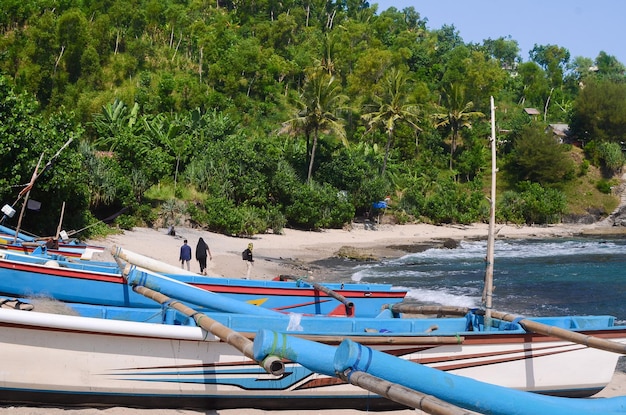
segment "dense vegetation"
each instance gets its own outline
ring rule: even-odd
[[[622,144],[626,139],[626,79],[623,64],[602,51],[596,58],[570,57],[569,51],[557,45],[536,45],[525,62],[516,41],[508,37],[484,40],[483,44],[465,43],[453,25],[428,30],[426,18],[413,8],[380,10],[361,0],[222,1],[150,0],[5,0],[0,15],[0,201],[10,204],[30,179],[41,158],[40,175],[29,196],[43,203],[40,212],[28,210],[22,228],[47,235],[55,231],[63,204],[65,229],[96,231],[104,221],[127,228],[141,224],[167,226],[186,220],[217,232],[246,235],[291,227],[314,229],[343,226],[352,220],[379,213],[373,204],[389,197],[386,215],[399,222],[470,223],[488,219],[486,192],[490,178],[490,96],[495,97],[499,169],[498,220],[519,223],[552,223],[568,215],[613,208],[616,200],[608,195],[623,164]],[[556,123],[570,124],[570,131],[564,142],[547,127]],[[42,166],[71,139],[50,168],[41,173]],[[538,116],[527,113],[526,108],[537,108]]]

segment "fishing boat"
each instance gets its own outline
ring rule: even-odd
[[[491,384],[440,370],[373,349],[349,339],[344,340],[338,347],[326,345],[264,329],[255,337],[253,357],[260,361],[269,354],[274,358],[283,357],[299,363],[315,372],[337,377],[349,383],[402,404],[431,413],[466,414],[461,408],[492,415],[527,415],[546,414],[555,415],[626,414],[626,396],[598,399],[576,399],[542,395]]]
[[[559,336],[537,333],[525,329],[520,321],[509,322],[492,315],[487,328],[482,313],[472,312],[462,317],[442,318],[395,318],[393,310],[386,308],[375,318],[333,318],[280,313],[270,310],[250,315],[245,305],[217,294],[210,296],[204,291],[172,279],[130,266],[124,273],[133,290],[163,305],[159,309],[96,306],[85,304],[70,304],[74,315],[40,312],[36,303],[33,312],[0,308],[0,347],[3,352],[3,375],[0,379],[0,400],[3,404],[72,405],[114,405],[167,408],[259,408],[270,409],[323,408],[388,409],[399,407],[398,403],[371,393],[325,372],[309,368],[290,355],[280,357],[281,341],[266,342],[263,356],[241,352],[250,348],[231,340],[231,335],[219,336],[216,328],[225,327],[245,339],[256,338],[259,327],[275,331],[279,337],[287,334],[336,347],[346,338],[401,359],[420,363],[449,373],[511,388],[561,396],[591,396],[606,386],[611,379],[617,364],[618,353],[565,340]],[[614,318],[607,316],[566,316],[530,319],[536,324],[553,328],[559,327],[586,339],[595,338],[600,344],[626,342],[626,326],[614,326]],[[198,304],[216,309],[232,307],[243,311],[201,313],[187,304]],[[283,370],[273,370],[277,363]]]
[[[0,224],[0,249],[5,249],[25,253],[31,253],[38,248],[45,248],[50,254],[62,255],[75,258],[90,259],[97,253],[101,253],[105,251],[105,247],[91,244],[87,244],[76,239],[68,238],[62,239],[46,238],[38,237],[26,234]]]
[[[285,312],[339,316],[376,316],[384,304],[402,302],[408,291],[388,284],[347,283],[330,283],[320,284],[296,277],[283,281],[247,280],[198,275],[113,246],[113,251],[119,256],[194,286],[260,307]],[[67,302],[130,307],[155,307],[154,302],[134,292],[126,283],[117,262],[79,260],[46,252],[41,248],[28,255],[0,249],[0,295],[23,297],[44,296]]]

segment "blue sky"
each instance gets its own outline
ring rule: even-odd
[[[378,4],[378,12],[394,7],[400,10],[406,7],[414,7],[422,19],[428,18],[427,26],[430,30],[439,28],[445,24],[453,24],[465,42],[481,43],[484,39],[510,36],[519,43],[523,60],[529,61],[528,53],[535,44],[544,45],[557,45],[568,49],[572,58],[579,56],[595,59],[601,50],[615,57],[626,66],[626,0],[598,0],[592,1],[570,0],[476,0],[472,1],[454,0],[369,0],[370,4]]]

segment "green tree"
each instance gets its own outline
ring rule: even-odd
[[[531,60],[535,62],[539,65],[546,71],[547,77],[550,83],[550,87],[555,88],[560,88],[563,83],[563,79],[564,71],[569,61],[570,57],[569,51],[565,48],[554,45],[537,45],[536,43],[529,53]]]
[[[442,127],[448,129],[450,133],[451,142],[450,147],[450,158],[449,167],[451,171],[453,167],[453,159],[460,137],[460,133],[463,128],[471,128],[473,119],[477,118],[484,117],[484,114],[478,111],[472,111],[474,104],[472,101],[465,101],[465,87],[458,83],[456,84],[451,84],[443,90],[442,99],[442,104],[439,108],[441,112],[433,114],[437,128]]]
[[[341,88],[337,80],[322,70],[317,69],[310,71],[296,104],[298,109],[296,116],[286,123],[288,132],[303,132],[307,139],[307,150],[310,136],[313,135],[313,141],[310,147],[310,156],[306,182],[311,183],[314,161],[320,133],[336,134],[346,146],[348,144],[343,123],[338,114],[348,97],[341,93]]]
[[[403,71],[394,68],[383,78],[381,87],[379,93],[375,93],[372,97],[374,103],[370,105],[371,111],[362,115],[362,117],[367,123],[370,131],[376,128],[383,128],[387,137],[385,148],[385,155],[381,172],[381,176],[385,175],[390,148],[393,141],[397,125],[403,123],[409,124],[416,132],[421,131],[418,125],[419,109],[409,93],[411,81]]]
[[[58,223],[58,216],[63,202],[67,201],[65,224],[77,229],[84,225],[85,213],[88,206],[88,189],[85,184],[87,173],[82,167],[80,157],[76,150],[79,140],[83,132],[81,127],[72,121],[71,115],[63,112],[51,114],[48,118],[38,114],[38,108],[33,96],[26,94],[18,95],[5,77],[0,75],[0,198],[10,204],[17,199],[18,194],[30,180],[40,156],[43,160],[37,172],[39,176],[30,193],[30,198],[42,202],[42,213],[28,212],[22,223],[22,228],[36,234],[53,235]],[[11,220],[17,221],[17,216]]]
[[[595,60],[599,76],[600,75],[609,78],[613,78],[618,79],[623,76],[626,71],[626,67],[622,63],[618,61],[616,57],[609,55],[605,52],[601,51]]]
[[[519,102],[524,106],[531,106],[535,105],[543,107],[545,100],[549,93],[549,84],[544,70],[539,65],[534,62],[526,62],[518,65],[518,72],[520,81],[521,89],[519,92]]]
[[[483,46],[489,55],[495,59],[500,63],[501,67],[509,71],[513,71],[517,65],[517,63],[521,60],[519,55],[520,51],[518,42],[512,39],[510,35],[506,37],[500,37],[494,40],[494,39],[489,38],[483,41]]]
[[[554,185],[574,177],[575,171],[574,163],[567,153],[567,147],[556,141],[552,135],[547,133],[537,125],[524,126],[520,132],[514,134],[513,150],[509,156],[506,168],[507,172],[518,181],[527,181],[534,182],[544,185]]]
[[[622,82],[615,82],[603,79],[593,80],[589,79],[574,102],[573,114],[571,124],[571,130],[574,135],[586,141],[593,140],[615,142],[626,141],[626,84]]]
[[[158,143],[163,146],[172,153],[176,160],[174,176],[174,186],[176,189],[178,178],[178,174],[182,164],[185,160],[191,149],[191,139],[188,131],[186,131],[186,122],[185,117],[176,114],[170,117],[163,114],[158,114],[150,119],[144,119],[146,132],[152,137],[152,141]]]
[[[81,58],[88,43],[88,29],[87,21],[82,12],[78,9],[72,9],[63,14],[59,19],[57,28],[59,44],[64,52],[62,60],[69,75],[70,82],[76,82],[81,75]]]

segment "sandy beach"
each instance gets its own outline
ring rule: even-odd
[[[193,251],[200,236],[208,243],[213,259],[208,262],[208,274],[233,278],[243,277],[246,273],[246,265],[240,256],[243,250],[252,242],[255,262],[250,277],[254,279],[271,279],[281,274],[305,275],[318,280],[332,280],[332,270],[315,265],[317,261],[334,257],[342,247],[350,248],[362,255],[377,258],[399,257],[408,253],[431,246],[443,246],[445,240],[486,239],[488,234],[488,224],[438,226],[423,224],[395,225],[379,225],[376,230],[368,230],[361,224],[354,224],[348,228],[311,232],[285,229],[282,235],[266,234],[245,238],[233,237],[192,228],[175,228],[176,236],[169,236],[166,229],[138,228],[102,239],[88,242],[107,247],[107,252],[93,256],[98,260],[111,260],[110,248],[116,246],[179,267],[179,251],[186,238]],[[536,227],[501,225],[496,227],[497,238],[561,237],[598,231],[597,225],[557,225]],[[190,271],[199,272],[199,263],[192,258]]]
[[[365,229],[362,224],[355,224],[348,228],[315,232],[309,232],[285,229],[283,235],[267,234],[246,238],[232,237],[191,228],[176,228],[176,236],[168,235],[167,229],[138,228],[105,238],[88,241],[108,248],[105,253],[93,255],[95,260],[112,260],[110,250],[115,246],[179,267],[179,250],[185,238],[194,250],[200,236],[208,243],[213,258],[208,263],[208,273],[232,278],[243,277],[246,272],[246,266],[240,255],[249,243],[253,243],[255,260],[251,275],[251,279],[271,279],[281,274],[304,275],[318,281],[333,280],[332,271],[315,262],[334,257],[340,249],[348,248],[361,254],[377,258],[399,257],[407,253],[430,246],[442,246],[446,240],[487,239],[489,225],[483,224],[470,225],[438,226],[422,224],[398,225],[379,225],[376,230]],[[269,411],[250,409],[193,411],[189,410],[157,410],[122,408],[44,408],[7,406],[0,408],[0,414],[25,415],[167,415],[171,414],[192,415],[258,415],[263,414],[308,415],[319,414],[358,415],[366,412],[351,410]],[[497,238],[529,238],[564,237],[582,234],[612,234],[616,229],[604,229],[596,225],[562,225],[539,227],[496,225]],[[613,380],[598,396],[606,397],[626,394],[626,374],[617,371]],[[422,412],[408,409],[388,412],[375,412],[379,414],[408,415]],[[192,258],[190,271],[199,272],[198,262]]]

